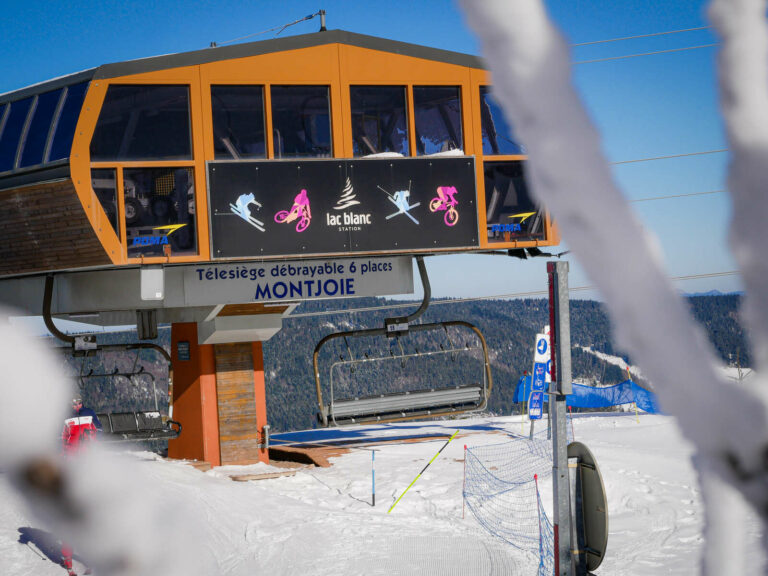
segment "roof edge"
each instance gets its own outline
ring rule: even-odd
[[[47,165],[10,173],[6,176],[0,177],[0,192],[6,191],[40,183],[60,180],[71,179],[70,164],[68,159],[63,159]]]
[[[338,43],[467,67],[485,69],[487,68],[482,59],[477,56],[350,32],[342,30],[330,30],[306,34],[240,44],[207,48],[194,51],[150,57],[103,65],[97,68],[93,76],[93,80],[104,79],[181,67],[205,64],[218,61],[234,59]]]
[[[40,94],[64,87],[91,80],[97,69],[96,67],[86,70],[63,76],[45,81],[9,92],[0,95],[0,105],[9,102],[20,100],[33,95]]]

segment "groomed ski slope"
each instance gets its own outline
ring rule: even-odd
[[[186,464],[162,460],[146,451],[123,454],[144,476],[143,498],[164,507],[171,502],[186,525],[173,529],[175,511],[167,514],[166,522],[147,521],[141,517],[123,519],[136,524],[136,530],[155,531],[154,537],[185,548],[201,574],[240,575],[330,575],[339,576],[415,574],[448,575],[535,574],[536,559],[489,535],[467,510],[462,520],[463,447],[506,442],[506,431],[518,434],[529,429],[516,416],[426,423],[420,429],[413,424],[368,426],[366,434],[383,437],[407,434],[452,434],[457,428],[463,430],[426,471],[389,515],[386,511],[443,444],[444,440],[377,444],[375,460],[376,506],[371,506],[371,451],[356,449],[332,460],[331,468],[302,468],[293,476],[246,482],[232,482],[229,475],[284,471],[262,464],[246,467],[222,467],[203,473]],[[609,502],[610,528],[607,557],[597,573],[617,576],[697,573],[701,548],[702,513],[697,482],[690,460],[691,447],[682,439],[672,417],[625,412],[574,416],[572,422],[575,439],[588,445],[601,467]],[[3,574],[19,576],[62,576],[66,571],[19,541],[20,529],[46,529],[28,513],[24,503],[11,487],[7,474],[0,474],[0,555]],[[758,566],[762,559],[757,544],[759,523],[751,516],[745,529],[751,542],[747,565]],[[544,486],[547,500],[552,490]]]

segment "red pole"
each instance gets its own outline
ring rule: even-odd
[[[556,352],[558,344],[558,339],[557,324],[555,316],[555,266],[553,262],[547,262],[549,298],[550,340],[551,378],[553,388],[557,381]],[[560,576],[559,563],[559,527],[557,521],[557,514],[553,523],[555,576]],[[552,407],[554,396],[550,396],[549,409],[550,407],[550,421],[554,413]],[[555,390],[551,387],[550,392]]]
[[[558,342],[557,328],[555,318],[554,293],[555,289],[554,282],[554,264],[548,261],[547,265],[549,297],[549,310],[550,332],[550,355],[551,365],[550,374],[552,383],[556,382],[556,356],[555,352]]]
[[[465,498],[466,476],[466,465],[467,451],[467,447],[468,446],[464,445],[464,471],[463,478],[462,501],[462,520],[465,516]]]

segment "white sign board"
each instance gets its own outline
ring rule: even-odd
[[[545,334],[536,334],[536,343],[535,348],[534,363],[546,364],[545,382],[551,382],[551,362],[550,341],[549,330],[545,328]]]
[[[328,260],[315,260],[228,264],[215,264],[185,267],[183,278],[184,300],[186,305],[195,306],[215,305],[225,303],[274,302],[402,294],[413,293],[413,269],[410,257],[394,257],[390,258],[363,258]]]

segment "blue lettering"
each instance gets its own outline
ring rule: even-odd
[[[330,279],[325,281],[323,288],[326,294],[330,296],[334,295],[338,292],[339,288],[337,280]],[[329,288],[329,284],[331,286],[333,291]]]
[[[303,297],[303,292],[301,282],[297,283],[291,282],[289,283],[290,289],[290,297],[293,298],[294,296]]]
[[[258,283],[254,300],[265,299],[271,299],[269,284],[265,284],[263,288],[261,284]]]
[[[491,228],[491,232],[522,232],[521,223],[513,223],[511,224],[493,224]]]
[[[273,294],[276,298],[284,298],[288,292],[288,288],[284,282],[279,282],[274,285],[272,290]],[[281,293],[278,293],[278,288]]]

